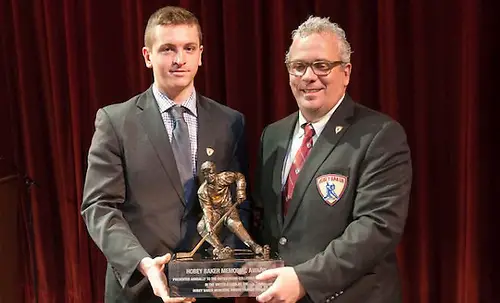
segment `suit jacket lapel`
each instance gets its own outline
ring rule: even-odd
[[[298,114],[294,114],[285,119],[282,129],[278,133],[281,135],[277,138],[273,138],[271,139],[276,140],[277,144],[276,149],[276,164],[272,167],[276,167],[274,168],[272,181],[273,179],[273,192],[278,193],[278,198],[276,202],[276,214],[280,229],[283,227],[283,216],[282,207],[283,203],[282,192],[283,188],[282,183],[282,175],[284,167],[285,162],[285,158],[290,145],[296,123],[298,118]]]
[[[347,94],[341,104],[333,114],[329,120],[311,151],[298,177],[294,190],[293,196],[290,202],[288,212],[284,219],[283,229],[286,229],[294,217],[299,206],[302,203],[306,189],[309,187],[311,182],[315,182],[314,176],[321,165],[331,153],[337,144],[339,140],[347,130],[350,125],[349,117],[352,117],[354,109],[354,103]]]
[[[180,178],[175,160],[166,129],[157,104],[151,89],[150,87],[139,99],[137,102],[138,112],[138,119],[142,124],[149,139],[157,153],[162,165],[180,198],[180,199],[185,206],[184,191],[180,182]]]
[[[209,127],[213,124],[211,119],[216,119],[216,117],[211,117],[210,112],[210,105],[204,98],[204,97],[197,94],[198,98],[197,103],[198,127],[197,144],[197,165],[198,185],[200,184],[202,179],[201,170],[201,166],[204,162],[210,160],[214,160],[208,154],[206,149],[211,148],[216,152],[215,147],[215,140],[217,136],[214,133],[214,129]]]

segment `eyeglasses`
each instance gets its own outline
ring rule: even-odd
[[[287,69],[290,74],[299,77],[304,75],[308,67],[311,67],[313,73],[319,76],[325,76],[329,74],[333,68],[339,65],[347,63],[342,61],[330,61],[323,60],[319,61],[310,62],[298,61],[292,61],[286,63]]]

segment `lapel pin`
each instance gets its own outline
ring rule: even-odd
[[[206,147],[206,152],[208,156],[212,156],[213,152],[214,154],[214,149],[213,149],[209,147],[207,149]]]
[[[336,135],[337,134],[343,129],[343,126],[336,126],[335,131]]]

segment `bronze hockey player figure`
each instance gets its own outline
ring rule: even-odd
[[[225,248],[218,237],[222,224],[216,224],[225,215],[223,223],[233,233],[247,246],[257,255],[263,255],[263,248],[253,240],[241,222],[237,209],[233,206],[230,187],[231,183],[236,183],[236,203],[239,204],[246,200],[246,183],[244,175],[238,172],[224,172],[216,173],[216,168],[214,163],[210,161],[205,161],[201,167],[201,171],[205,179],[198,190],[198,195],[201,207],[203,211],[203,216],[197,226],[197,230],[202,237],[206,236],[206,240],[214,247],[213,254],[216,259],[227,259],[233,257],[233,249],[227,246]]]

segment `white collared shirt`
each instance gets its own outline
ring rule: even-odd
[[[292,138],[292,141],[289,147],[285,160],[282,173],[282,187],[285,185],[290,169],[296,154],[300,147],[304,136],[304,126],[307,122],[307,121],[299,109],[298,115],[298,119],[294,131]],[[313,147],[327,123],[335,111],[339,106],[343,100],[345,95],[345,93],[333,108],[320,119],[316,122],[312,123],[312,125],[315,131],[315,135],[313,137]]]

